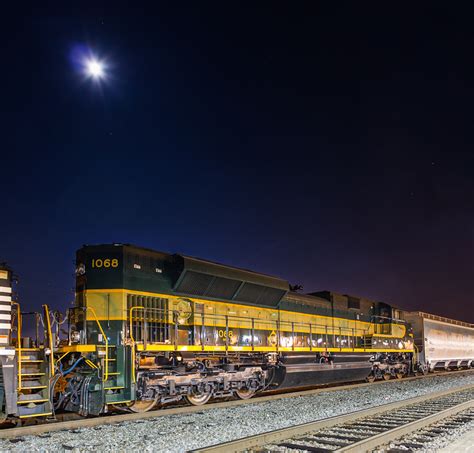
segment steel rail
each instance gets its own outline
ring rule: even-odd
[[[360,383],[338,386],[320,388],[308,390],[257,396],[248,400],[233,400],[229,401],[212,403],[201,406],[188,406],[167,408],[141,413],[133,413],[109,415],[85,419],[81,418],[65,421],[48,421],[43,424],[37,425],[0,429],[0,439],[5,438],[12,438],[64,430],[93,427],[103,425],[107,425],[124,422],[155,418],[172,415],[187,414],[215,409],[233,407],[250,404],[255,404],[282,399],[315,395],[321,393],[355,389],[359,388],[370,387],[377,385],[390,385],[390,383],[432,378],[440,376],[463,374],[473,374],[474,370],[457,371],[437,373],[420,376],[409,377],[402,380],[378,381],[371,383]],[[387,405],[374,407],[374,409],[385,410]],[[72,413],[64,415],[77,416]]]
[[[423,403],[428,401],[468,390],[474,390],[474,385],[470,385],[400,401],[325,419],[272,431],[202,448],[191,450],[191,453],[236,453],[281,442],[299,436],[307,435],[326,428],[332,428],[350,422],[404,408],[411,405]],[[471,400],[430,416],[415,421],[390,430],[385,431],[377,435],[334,451],[360,453],[412,432],[453,414],[474,406],[474,400]],[[388,438],[390,432],[392,437]]]
[[[408,423],[404,425],[360,441],[349,446],[337,450],[338,452],[355,453],[370,451],[375,448],[400,438],[405,435],[413,433],[432,424],[463,411],[474,407],[474,400],[470,400],[459,404],[444,410],[415,421]]]

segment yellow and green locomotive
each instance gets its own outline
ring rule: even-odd
[[[196,405],[205,404],[209,399],[233,396],[245,399],[267,389],[288,388],[393,376],[402,377],[413,369],[414,357],[413,336],[407,323],[397,317],[398,311],[387,304],[330,292],[303,294],[292,290],[288,282],[278,278],[183,255],[164,253],[124,244],[82,246],[76,256],[76,294],[74,306],[63,317],[44,306],[44,313],[35,317],[44,334],[42,339],[27,340],[22,333],[22,315],[18,304],[13,311],[12,329],[2,356],[3,417],[29,417],[46,416],[60,409],[87,415],[97,415],[108,411],[111,407],[135,411],[145,411],[183,398]]]

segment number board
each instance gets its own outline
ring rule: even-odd
[[[105,269],[103,270],[111,269],[115,269],[119,267],[120,265],[120,259],[111,257],[103,256],[105,257],[95,257],[91,259],[90,267],[94,270],[97,269]]]

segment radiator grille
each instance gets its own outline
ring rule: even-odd
[[[210,286],[205,295],[210,297],[217,298],[232,299],[235,294],[241,283],[240,281],[224,278],[216,277],[212,282]]]
[[[281,300],[286,291],[279,289],[257,284],[229,278],[220,277],[194,271],[188,270],[184,274],[181,280],[175,289],[176,292],[197,296],[211,297],[217,299],[233,300],[255,304],[274,306]]]
[[[165,298],[127,294],[128,317],[130,314],[130,308],[135,307],[145,307],[142,309],[136,309],[132,311],[132,333],[134,340],[140,342],[145,340],[145,335],[148,342],[164,343],[169,341],[170,337],[169,318],[169,300]]]
[[[201,296],[205,294],[211,283],[214,277],[213,276],[193,271],[187,271],[183,277],[176,290],[179,292]]]

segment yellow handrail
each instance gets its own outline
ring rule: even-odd
[[[131,355],[132,355],[131,359],[132,365],[132,383],[136,382],[135,361],[135,340],[133,336],[132,321],[132,316],[133,310],[138,309],[145,309],[145,307],[141,306],[135,306],[130,308],[130,313],[129,330],[130,338],[132,342]]]
[[[21,360],[22,356],[21,351],[21,333],[22,327],[21,316],[21,312],[19,303],[15,302],[12,302],[12,305],[15,305],[17,308],[17,338],[18,360],[18,384],[17,388],[19,392],[22,388],[21,384],[22,382],[22,373]]]
[[[56,363],[60,362],[64,357],[70,353],[70,351],[68,351],[64,353],[56,360]]]
[[[54,372],[55,368],[54,361],[53,342],[51,326],[49,314],[49,308],[47,304],[43,304],[42,306],[44,311],[46,325],[48,334],[50,351],[50,360],[51,374],[51,378],[55,374]]]
[[[91,311],[100,330],[105,340],[105,347],[106,351],[105,360],[105,372],[102,380],[104,382],[108,380],[108,339],[99,321],[95,311],[92,307],[89,306],[85,308],[90,310],[92,310]],[[87,318],[86,321],[87,323]]]
[[[135,344],[135,340],[133,336],[132,329],[132,314],[133,310],[138,309],[145,309],[145,307],[141,306],[134,306],[130,308],[130,319],[129,323],[130,337],[133,343]]]

